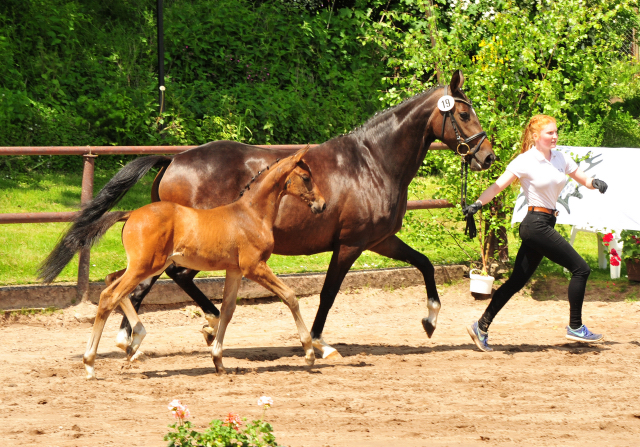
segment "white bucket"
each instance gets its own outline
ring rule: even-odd
[[[491,294],[492,290],[493,283],[495,278],[492,276],[486,276],[478,274],[473,273],[474,269],[470,270],[470,291],[475,293],[482,294]]]

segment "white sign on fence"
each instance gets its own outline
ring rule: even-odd
[[[570,154],[572,158],[582,160],[579,167],[589,176],[603,180],[609,185],[605,194],[601,194],[596,190],[590,190],[569,178],[557,202],[556,209],[561,211],[556,223],[604,230],[619,229],[640,230],[640,149],[632,148],[603,148],[559,146],[555,149]],[[521,189],[515,205],[512,222],[522,222],[527,212],[527,204]]]

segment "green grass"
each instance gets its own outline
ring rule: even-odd
[[[24,174],[0,179],[0,211],[4,213],[77,211],[80,202],[81,174],[34,174]],[[15,285],[36,283],[36,268],[53,248],[61,234],[70,225],[65,223],[48,223],[44,224],[0,224],[0,285]],[[454,224],[449,216],[455,210],[447,209],[409,211],[399,237],[411,246],[426,255],[435,264],[456,264],[470,261],[466,253],[479,258],[477,241],[470,241],[463,235],[462,224]],[[97,247],[91,251],[90,281],[101,281],[109,273],[126,267],[126,257],[119,237],[123,224],[119,223],[110,229]],[[273,255],[268,264],[278,274],[327,271],[331,253],[321,253],[310,256],[287,256]],[[597,246],[594,234],[579,233],[574,246],[593,268],[592,278],[608,279],[608,270],[597,270]],[[134,209],[149,203],[149,194],[154,175],[150,173],[127,193],[117,209]],[[365,251],[354,264],[353,269],[398,267],[408,265]],[[426,199],[432,198],[439,179],[432,177],[415,178],[411,186],[409,200]],[[57,282],[74,282],[77,278],[77,255],[58,277]],[[550,262],[543,262],[537,275],[551,274],[563,276],[563,269]],[[96,170],[94,191],[99,190],[115,173]],[[520,239],[509,234],[510,256],[515,256]],[[439,238],[433,238],[437,228],[442,228],[443,223],[450,231]],[[199,277],[222,276],[224,272],[200,272]],[[568,236],[570,228],[559,228]]]

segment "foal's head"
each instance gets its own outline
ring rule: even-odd
[[[299,198],[309,206],[314,214],[322,213],[326,208],[326,203],[324,198],[313,180],[309,166],[304,161],[302,158],[308,150],[308,146],[287,159],[283,160],[288,166],[284,169],[292,169],[285,181],[284,189],[282,195],[288,194]]]

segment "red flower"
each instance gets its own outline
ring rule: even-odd
[[[613,240],[613,234],[611,233],[607,233],[607,234],[603,236],[603,241],[605,242],[609,242]],[[606,245],[608,245],[607,243]]]
[[[610,264],[613,266],[619,266],[620,264],[620,262],[617,257],[612,257],[610,260]]]
[[[612,248],[610,253],[612,257],[617,257],[618,255],[617,250],[616,252],[615,248]]]

